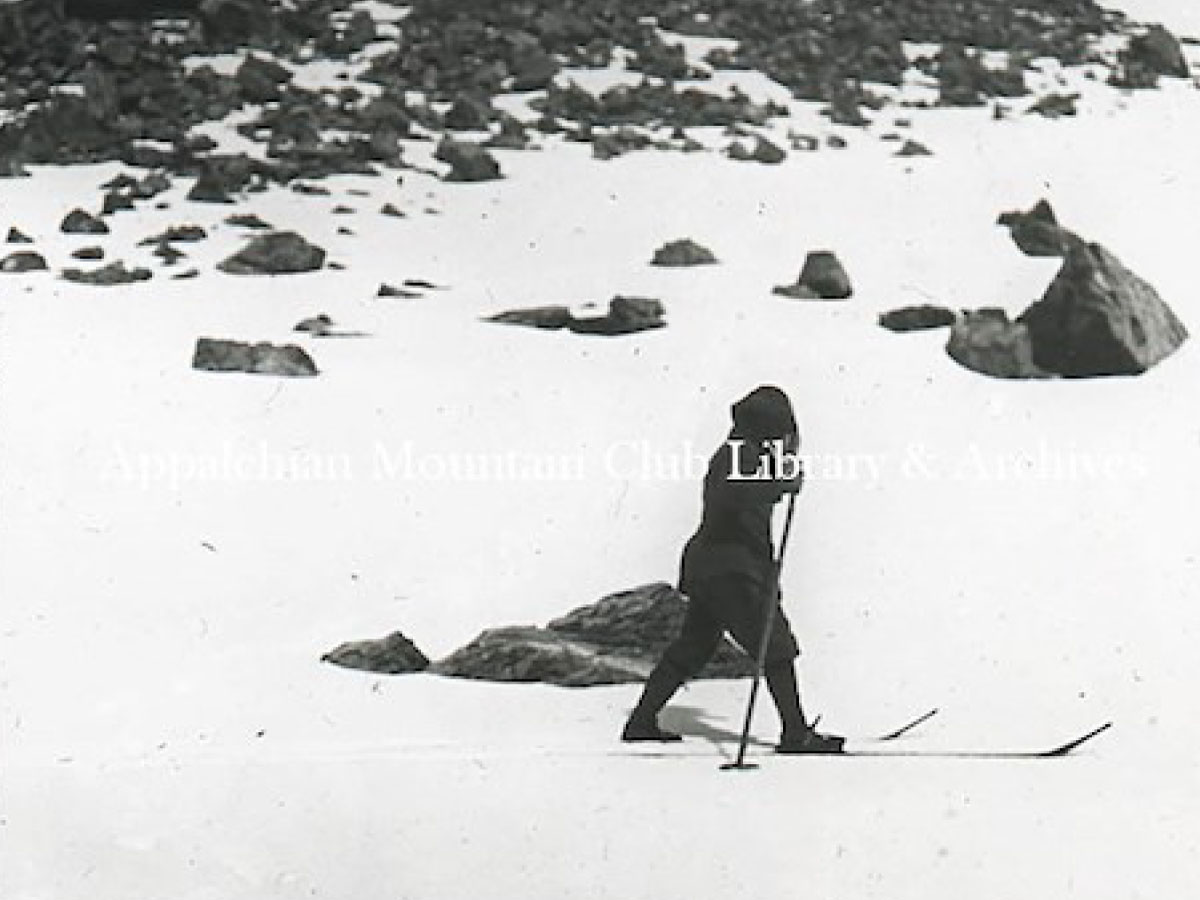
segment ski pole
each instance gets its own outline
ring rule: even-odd
[[[765,671],[765,662],[779,601],[778,597],[782,564],[790,533],[795,508],[796,494],[792,493],[789,497],[784,526],[777,555],[773,567],[773,580],[769,591],[766,596],[766,608],[763,631],[758,649],[748,702],[736,760],[722,765],[721,770],[741,770],[758,768],[756,764],[745,762],[745,756],[749,739],[752,717],[761,681]]]

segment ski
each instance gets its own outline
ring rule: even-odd
[[[967,759],[1026,760],[1048,759],[1065,757],[1081,746],[1112,727],[1113,722],[1107,722],[1083,734],[1054,747],[1041,749],[990,750],[978,749],[878,749],[870,747],[848,748],[839,755],[855,757],[874,757]]]
[[[869,742],[862,742],[857,746],[850,744],[843,752],[835,754],[811,754],[823,758],[971,759],[986,760],[1041,760],[1065,757],[1112,727],[1113,722],[1108,722],[1060,744],[1047,748],[998,750],[966,748],[962,749],[951,748],[947,749],[887,746],[885,741],[892,740],[894,732],[876,739],[875,743],[886,744],[878,747]],[[711,748],[703,751],[693,743],[631,745],[625,750],[612,752],[604,755],[658,759],[712,756]],[[756,757],[774,755],[772,743],[753,740],[750,745]],[[905,733],[920,724],[916,720],[898,731]],[[924,715],[922,721],[927,721],[933,713]],[[804,753],[785,758],[804,757]]]
[[[933,708],[899,727],[874,739],[880,742],[886,742],[894,740],[904,735],[933,718],[939,712],[939,708]]]
[[[626,750],[616,754],[651,758],[665,758],[695,755],[695,744],[691,741],[672,744],[649,742],[628,744]],[[900,726],[877,736],[859,739],[860,743],[875,743],[886,744],[907,735],[930,720],[940,712],[939,708],[932,708],[909,720]],[[711,730],[704,734],[689,734],[684,728],[679,731],[684,738],[695,737],[704,737],[712,744],[719,744],[718,739],[738,741],[738,736],[732,732],[722,732],[716,735]],[[748,745],[753,749],[773,750],[775,743],[752,737]],[[819,722],[819,715],[813,722],[814,729]]]

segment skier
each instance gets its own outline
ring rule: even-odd
[[[732,406],[733,426],[728,438],[711,458],[704,483],[704,508],[701,523],[683,551],[679,587],[689,600],[681,630],[650,675],[621,735],[623,741],[680,741],[681,736],[660,728],[656,717],[680,686],[703,668],[717,648],[726,630],[748,654],[760,649],[770,603],[780,602],[771,531],[773,506],[786,494],[799,492],[804,478],[796,453],[798,446],[797,426],[788,396],[776,386],[761,386]],[[845,739],[816,732],[805,717],[800,702],[794,661],[800,650],[782,609],[776,609],[763,663],[763,673],[783,727],[776,751],[782,753],[839,753]],[[792,477],[782,477],[789,463],[793,470]]]

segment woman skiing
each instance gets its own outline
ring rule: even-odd
[[[704,482],[702,521],[683,551],[679,587],[689,600],[679,635],[666,650],[645,684],[644,690],[622,733],[622,741],[679,741],[681,736],[659,728],[657,714],[686,680],[698,673],[713,655],[726,631],[751,655],[760,649],[771,603],[776,605],[763,663],[765,679],[783,727],[777,751],[783,753],[840,753],[844,739],[816,732],[805,717],[800,702],[794,661],[800,652],[790,625],[778,606],[777,572],[771,533],[773,507],[784,495],[800,491],[804,475],[795,456],[798,446],[797,426],[788,396],[776,386],[761,386],[732,406],[733,426],[728,438],[712,457]],[[790,465],[792,477],[783,477]]]

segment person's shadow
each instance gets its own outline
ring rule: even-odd
[[[689,737],[697,737],[709,741],[725,758],[733,758],[741,738],[741,733],[713,723],[704,710],[695,707],[672,705],[664,709],[659,715],[659,722],[664,729]],[[770,743],[751,736],[748,742],[749,746],[770,747]]]

